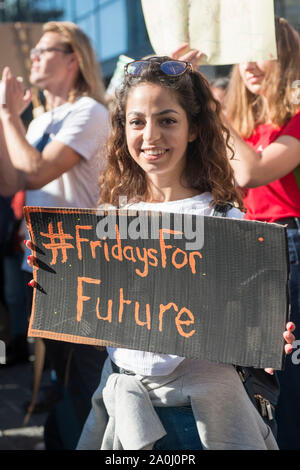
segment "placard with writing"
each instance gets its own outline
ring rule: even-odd
[[[32,336],[97,345],[109,345],[250,366],[282,369],[284,360],[282,335],[288,316],[288,291],[287,287],[289,272],[286,232],[284,227],[274,224],[205,216],[141,212],[25,207],[25,216],[32,243],[37,267],[33,272],[37,287],[34,291],[33,305],[28,336]]]

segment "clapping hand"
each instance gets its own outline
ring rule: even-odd
[[[15,77],[12,73],[9,67],[5,67],[2,74],[1,91],[2,93],[0,105],[0,110],[1,114],[4,113],[20,116],[30,103],[32,98],[31,90],[29,89],[25,90],[23,80],[19,77]]]

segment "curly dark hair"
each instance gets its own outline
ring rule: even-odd
[[[111,112],[111,133],[107,143],[104,158],[106,165],[100,176],[100,203],[106,203],[118,206],[119,197],[125,195],[129,201],[142,200],[147,200],[148,192],[147,178],[144,171],[134,160],[128,151],[125,134],[125,117],[127,97],[131,89],[145,82],[159,85],[174,92],[181,107],[185,110],[190,128],[198,135],[193,142],[188,143],[185,173],[185,180],[190,188],[197,189],[200,194],[207,191],[211,192],[215,203],[220,205],[230,201],[243,210],[244,208],[239,190],[235,187],[233,173],[229,160],[229,155],[233,156],[233,151],[229,144],[230,135],[228,130],[223,124],[220,117],[220,103],[213,98],[207,79],[197,71],[188,71],[177,77],[170,76],[161,71],[160,64],[168,60],[173,60],[168,57],[157,57],[149,62],[149,66],[145,67],[139,76],[126,75],[122,86],[117,93],[115,102]]]

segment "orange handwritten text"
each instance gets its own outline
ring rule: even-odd
[[[77,248],[78,258],[80,260],[82,259],[82,255],[81,242],[89,242],[89,239],[85,238],[81,238],[80,235],[79,231],[82,230],[91,230],[92,228],[92,226],[91,225],[87,226],[84,226],[76,225],[76,244]]]
[[[50,221],[48,228],[48,233],[41,232],[40,235],[50,239],[50,243],[47,244],[43,243],[44,247],[52,251],[52,259],[50,263],[52,265],[56,264],[59,249],[61,250],[62,256],[62,263],[65,263],[67,260],[67,249],[72,249],[75,247],[70,243],[65,242],[68,239],[74,239],[70,234],[65,234],[62,226],[62,222],[58,222],[57,225],[58,232],[54,234],[53,225]]]
[[[83,309],[83,302],[86,301],[90,300],[91,297],[85,296],[83,296],[83,282],[88,283],[98,284],[99,285],[101,281],[97,279],[90,278],[84,277],[78,277],[77,290],[77,321],[81,321]]]
[[[177,270],[188,269],[193,275],[200,271],[197,268],[203,257],[200,251],[186,251],[171,243],[166,243],[165,235],[182,235],[182,232],[163,228],[159,230],[159,240],[156,241],[156,248],[145,246],[131,245],[128,240],[121,239],[118,225],[115,226],[116,232],[116,240],[111,240],[104,238],[101,240],[91,240],[90,236],[93,231],[93,225],[75,225],[75,243],[68,243],[66,240],[74,238],[69,234],[64,233],[61,221],[57,223],[57,233],[54,233],[52,222],[49,224],[48,233],[41,233],[42,236],[50,238],[50,243],[43,245],[48,249],[52,251],[52,256],[51,265],[56,263],[59,250],[61,250],[62,256],[61,263],[67,262],[67,250],[76,248],[78,260],[82,260],[90,254],[92,259],[96,260],[98,256],[104,258],[107,264],[115,260],[122,263],[134,263],[134,268],[135,272],[139,277],[146,278],[149,274],[151,268],[165,269],[169,264]]]
[[[185,338],[189,338],[194,335],[196,330],[193,327],[195,319],[193,313],[186,307],[179,308],[176,303],[172,302],[159,305],[159,310],[158,315],[155,311],[151,313],[151,307],[149,303],[146,303],[145,307],[141,309],[140,300],[124,298],[124,288],[120,288],[118,294],[112,299],[107,299],[107,307],[101,304],[102,302],[100,296],[88,296],[83,294],[84,284],[93,284],[98,286],[102,284],[100,279],[96,279],[83,277],[78,277],[77,288],[77,321],[80,322],[84,314],[84,304],[87,303],[87,311],[91,312],[91,302],[94,303],[94,308],[96,316],[99,320],[118,323],[118,324],[125,323],[129,318],[131,323],[134,319],[135,324],[141,327],[145,327],[149,330],[153,329],[157,327],[158,332],[163,332],[166,321],[164,317],[173,315],[176,328],[179,335]],[[158,319],[158,323],[156,326],[154,319]],[[102,308],[102,312],[100,314],[100,308]],[[174,317],[174,310],[176,315]]]

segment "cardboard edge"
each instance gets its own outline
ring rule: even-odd
[[[69,334],[57,333],[49,331],[39,330],[34,329],[30,324],[28,332],[28,337],[44,338],[79,344],[84,344],[96,346],[120,347],[124,348],[124,345],[110,341],[106,341],[94,338],[90,338]]]

